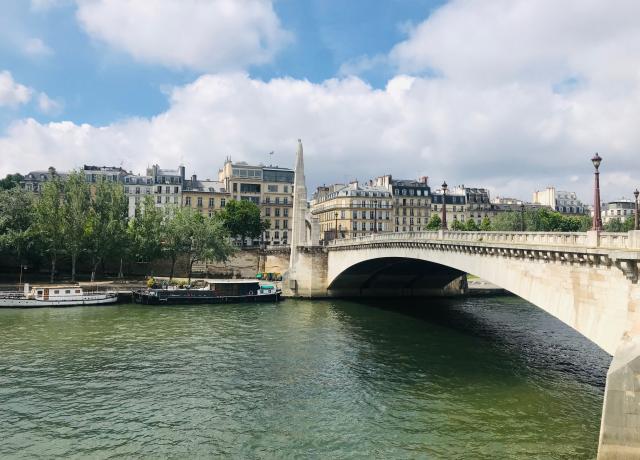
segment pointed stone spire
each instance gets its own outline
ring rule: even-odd
[[[303,147],[300,139],[298,139],[298,146],[296,154],[293,199],[292,221],[291,236],[290,240],[291,248],[289,274],[291,278],[295,279],[295,269],[298,257],[297,247],[307,245],[305,216],[307,209],[307,192],[305,180],[304,169]]]

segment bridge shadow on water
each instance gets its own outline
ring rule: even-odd
[[[414,327],[423,328],[425,333],[433,332],[433,327],[470,339],[472,346],[480,346],[488,353],[493,353],[508,362],[508,366],[515,375],[523,375],[557,373],[568,379],[593,387],[598,393],[603,393],[607,371],[612,357],[576,331],[534,305],[514,295],[500,296],[445,298],[369,298],[347,299],[348,303],[418,320]]]

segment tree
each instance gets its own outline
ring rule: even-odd
[[[63,233],[65,241],[65,246],[71,258],[71,282],[76,281],[76,268],[78,256],[85,246],[91,201],[89,187],[81,171],[74,171],[69,176],[64,185],[63,211],[64,217]]]
[[[128,248],[127,217],[127,199],[122,188],[119,184],[102,179],[98,182],[88,218],[86,233],[87,241],[86,248],[90,256],[92,268],[90,281],[94,281],[98,265],[110,256],[120,257],[120,265],[119,276],[122,276],[122,259]]]
[[[219,216],[209,217],[205,217],[198,213],[192,212],[188,219],[190,223],[190,244],[187,251],[189,266],[188,277],[189,283],[191,282],[192,270],[193,264],[197,261],[207,260],[226,261],[234,251],[234,247],[231,243],[228,232],[223,221]]]
[[[455,231],[462,231],[466,230],[465,225],[464,223],[457,219],[454,219],[452,224],[451,229]]]
[[[0,190],[6,190],[19,187],[20,183],[23,179],[22,175],[18,173],[13,174],[7,174],[5,178],[0,180]]]
[[[56,177],[52,180],[46,182],[39,197],[36,202],[34,217],[34,233],[39,239],[43,245],[45,251],[48,255],[51,263],[50,282],[53,283],[55,274],[57,259],[61,252],[64,246],[64,219],[63,196],[63,186],[59,178]]]
[[[267,228],[266,222],[261,220],[259,207],[254,203],[250,201],[240,200],[231,200],[226,204],[225,209],[219,214],[222,220],[226,229],[231,236],[239,238],[243,247],[247,238],[255,239],[260,237],[262,233]]]
[[[491,223],[494,230],[499,231],[516,231],[520,230],[521,226],[521,222],[520,217],[517,212],[511,211],[503,212],[496,215]]]
[[[436,230],[440,229],[442,220],[440,218],[437,214],[431,214],[430,220],[429,221],[426,226],[427,231],[428,230]]]
[[[491,231],[492,229],[492,224],[489,218],[488,217],[484,217],[481,222],[480,226],[480,230],[483,231]]]
[[[152,197],[147,195],[144,200],[141,206],[137,207],[135,217],[129,222],[128,231],[132,245],[133,253],[139,262],[145,262],[149,263],[158,258],[161,254],[162,249],[161,244],[162,228],[164,215],[161,209],[157,208],[154,203]]]
[[[173,278],[176,261],[179,254],[188,252],[191,246],[191,239],[193,228],[193,216],[194,212],[189,208],[177,208],[169,215],[165,216],[161,229],[162,253],[171,260],[170,280]]]
[[[22,267],[24,255],[33,242],[33,234],[32,227],[34,216],[34,206],[33,195],[18,187],[15,187],[10,189],[0,190],[0,248],[8,251],[16,256],[19,266]]]
[[[477,224],[473,218],[469,218],[466,222],[464,226],[465,227],[464,230],[469,231],[478,231],[479,229],[478,225]]]
[[[621,219],[616,217],[616,218],[611,219],[606,223],[604,225],[604,231],[609,232],[623,232],[624,230],[624,224],[621,220]]]

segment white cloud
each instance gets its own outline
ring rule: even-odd
[[[31,10],[37,12],[42,12],[46,11],[50,9],[69,5],[73,3],[73,0],[31,0],[30,5]]]
[[[283,30],[270,0],[156,0],[152,2],[121,0],[78,0],[77,19],[89,35],[131,55],[138,60],[172,67],[211,71],[241,69],[251,65],[269,62],[282,45],[291,39],[289,33]]]
[[[183,158],[189,170],[201,176],[214,178],[226,155],[252,162],[270,162],[267,152],[275,150],[274,162],[291,166],[297,137],[304,139],[308,185],[374,177],[389,172],[398,177],[430,176],[433,185],[443,182],[491,187],[493,193],[530,199],[532,191],[550,185],[579,192],[583,200],[590,201],[592,177],[590,158],[595,150],[604,157],[601,181],[605,200],[627,195],[640,183],[640,129],[640,30],[634,25],[634,3],[619,2],[618,8],[605,8],[593,0],[567,1],[562,9],[550,1],[498,0],[491,2],[468,0],[451,2],[412,30],[407,40],[395,47],[388,58],[400,69],[418,76],[397,75],[380,91],[357,78],[332,79],[319,84],[287,78],[262,82],[241,74],[206,75],[170,92],[170,109],[150,119],[129,119],[101,127],[66,122],[42,124],[30,119],[14,122],[0,141],[0,174],[43,168],[52,163],[61,170],[88,163],[117,165],[125,158],[125,166],[141,173],[151,162],[173,167]],[[438,73],[438,79],[420,76],[425,71]]]
[[[41,92],[38,96],[38,108],[43,114],[48,115],[55,115],[59,114],[62,110],[62,103],[59,101],[51,99],[46,93]]]
[[[281,165],[292,166],[296,137],[304,140],[310,186],[325,182],[364,179],[391,172],[400,177],[431,176],[434,185],[445,179],[451,184],[490,186],[495,193],[528,197],[533,190],[551,184],[579,191],[585,200],[590,196],[591,174],[590,156],[597,147],[603,155],[603,189],[610,198],[627,192],[639,170],[636,154],[640,140],[634,121],[640,117],[640,94],[628,101],[627,119],[611,119],[608,111],[591,110],[591,101],[533,88],[477,92],[461,91],[447,81],[400,76],[392,79],[384,90],[375,90],[356,77],[317,84],[288,78],[262,82],[240,74],[203,76],[191,84],[174,89],[170,97],[171,107],[152,119],[130,119],[102,127],[67,122],[42,124],[30,119],[14,123],[0,142],[0,151],[7,153],[0,167],[0,174],[46,167],[53,162],[58,169],[67,169],[84,164],[118,164],[125,158],[125,167],[141,172],[154,161],[170,168],[183,159],[189,169],[202,177],[214,178],[226,155],[252,162],[271,161],[266,152],[276,150],[275,160]],[[602,128],[588,130],[585,124]]]
[[[53,50],[44,43],[41,39],[37,38],[30,38],[25,41],[23,46],[23,50],[27,55],[35,57],[49,56],[49,55],[53,54]]]
[[[16,107],[28,103],[31,99],[33,91],[32,89],[19,83],[14,80],[12,74],[8,71],[0,71],[0,106]]]

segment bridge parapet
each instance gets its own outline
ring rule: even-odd
[[[623,249],[640,251],[640,232],[616,233],[592,232],[577,233],[561,232],[474,232],[441,230],[435,231],[393,233],[376,234],[346,239],[339,239],[331,241],[328,245],[330,250],[334,248],[378,242],[411,241],[427,241],[480,243],[502,245],[519,245],[583,248]]]

